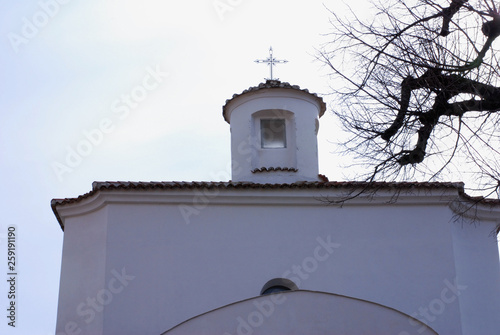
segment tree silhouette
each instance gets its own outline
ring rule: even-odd
[[[332,30],[328,35],[328,41],[319,49],[318,57],[330,70],[334,102],[334,112],[352,136],[342,144],[347,152],[354,152],[362,164],[373,167],[364,177],[368,180],[398,180],[412,178],[439,179],[444,172],[469,174],[474,183],[467,191],[478,191],[483,195],[500,197],[500,68],[497,38],[500,34],[500,14],[494,1],[471,1],[386,0],[374,3],[370,20],[362,19],[352,9],[348,18],[342,18],[332,11]]]

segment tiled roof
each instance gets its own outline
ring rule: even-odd
[[[291,190],[304,189],[342,189],[346,190],[365,189],[368,193],[369,191],[390,190],[407,190],[456,189],[458,194],[475,203],[479,203],[494,206],[500,206],[500,200],[496,199],[488,199],[480,197],[471,197],[464,193],[464,184],[460,182],[456,183],[452,182],[360,182],[352,181],[331,182],[319,175],[322,181],[275,184],[270,183],[262,184],[250,182],[178,182],[174,181],[170,182],[127,182],[123,181],[109,182],[93,182],[91,191],[75,198],[53,199],[51,205],[53,211],[62,228],[62,221],[56,209],[57,206],[62,206],[77,203],[96,194],[101,191],[112,190],[173,190],[226,189],[244,190],[245,189]]]
[[[250,182],[178,182],[174,181],[170,182],[133,182],[118,181],[114,182],[93,182],[91,191],[76,198],[52,199],[51,206],[59,206],[78,202],[93,195],[99,191],[112,190],[151,190],[158,189],[162,190],[187,189],[345,189],[366,188],[370,190],[395,189],[456,189],[460,192],[463,188],[463,183],[439,182],[375,182],[371,183],[365,182],[349,182],[345,181],[339,182],[326,182],[322,181],[275,184],[270,183],[262,184]]]
[[[318,176],[321,181],[324,182],[329,182],[329,181],[328,177],[322,174],[319,174]]]
[[[229,121],[226,115],[226,106],[234,99],[245,94],[250,92],[254,92],[263,89],[271,89],[275,88],[288,89],[292,89],[301,91],[309,94],[315,97],[319,103],[321,107],[319,117],[320,117],[325,113],[326,109],[326,105],[321,97],[314,93],[312,93],[306,89],[302,89],[296,85],[292,85],[287,82],[282,82],[278,80],[268,80],[264,83],[261,83],[257,86],[251,87],[245,90],[239,94],[234,94],[231,99],[227,99],[225,104],[223,107],[223,115],[225,120],[229,123]]]

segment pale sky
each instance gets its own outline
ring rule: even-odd
[[[182,1],[76,0],[34,0],[3,1],[0,24],[2,77],[0,84],[1,122],[1,161],[0,165],[2,216],[0,223],[0,256],[2,260],[0,279],[7,276],[5,236],[10,225],[17,226],[18,294],[16,330],[6,325],[7,284],[5,279],[0,280],[1,334],[53,334],[55,327],[63,234],[50,208],[51,198],[74,197],[89,192],[93,181],[122,180],[132,181],[213,180],[228,179],[230,157],[229,126],[222,118],[222,106],[232,95],[261,82],[269,75],[267,66],[253,61],[268,57],[268,49],[272,45],[275,57],[290,61],[275,68],[275,77],[318,93],[327,92],[327,79],[314,59],[314,49],[324,40],[320,34],[328,32],[328,14],[321,1],[207,0]],[[321,142],[322,156],[334,162],[329,168],[322,164],[322,172],[331,176],[336,170],[335,159],[329,152],[334,150],[323,135]],[[79,151],[87,155],[78,159],[70,153]],[[91,148],[84,144],[89,136],[93,141]]]
[[[328,93],[329,82],[320,63],[314,61],[315,49],[328,40],[324,35],[329,29],[329,14],[322,3],[340,13],[341,1],[229,0],[144,0],[140,1],[122,0],[28,0],[10,1],[2,0],[2,18],[0,22],[2,79],[0,83],[1,157],[0,165],[2,217],[0,221],[0,311],[0,334],[54,334],[55,327],[63,234],[50,208],[50,200],[54,198],[75,197],[90,191],[92,181],[205,181],[229,179],[230,154],[229,125],[222,119],[222,107],[227,99],[249,87],[257,85],[269,76],[268,66],[253,61],[268,57],[269,46],[273,47],[275,57],[290,61],[275,68],[275,77],[319,94]],[[321,120],[319,137],[320,171],[332,180],[344,179],[341,163],[347,159],[336,154],[337,147],[331,143],[343,135],[328,111]],[[7,302],[6,232],[11,225],[16,225],[17,235],[18,306],[15,330],[8,326],[5,318]],[[368,10],[367,1],[358,0],[349,3]]]

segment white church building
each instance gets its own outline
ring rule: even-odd
[[[467,197],[461,183],[400,183],[330,182],[318,172],[317,136],[320,119],[326,108],[322,98],[304,89],[276,80],[269,80],[230,98],[223,107],[223,117],[231,126],[232,181],[192,182],[94,182],[90,192],[76,198],[53,200],[51,206],[64,234],[57,326],[57,334],[125,335],[234,334],[434,334],[447,335],[500,334],[500,269],[497,236],[500,219],[500,201]],[[342,203],[347,196],[359,194],[352,199]]]

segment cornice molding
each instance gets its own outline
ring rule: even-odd
[[[347,190],[340,188],[302,188],[296,189],[262,188],[246,189],[197,187],[199,188],[159,189],[130,189],[98,188],[84,196],[75,199],[53,200],[52,208],[63,230],[66,218],[84,215],[98,210],[110,204],[150,204],[191,205],[202,199],[209,205],[245,206],[250,205],[273,206],[308,206],[317,207],[321,206],[342,207],[365,206],[441,206],[448,207],[456,214],[471,219],[500,222],[500,206],[475,203],[459,194],[455,188],[432,189],[386,190],[379,190],[373,193],[363,193],[345,201],[350,195],[356,194],[351,190]]]

